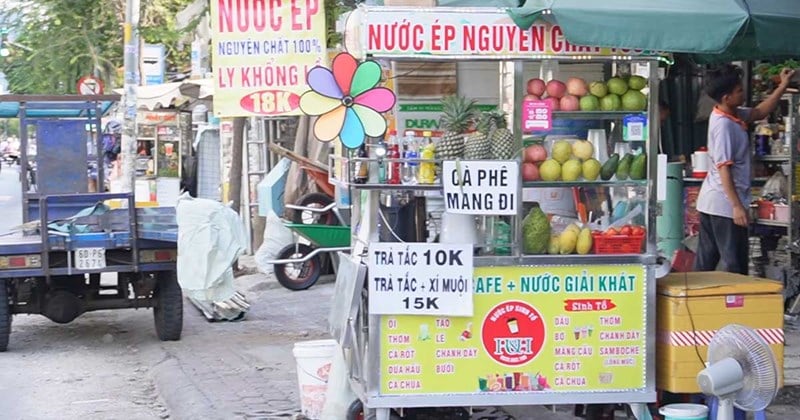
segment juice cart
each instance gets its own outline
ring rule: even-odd
[[[564,404],[632,404],[637,416],[647,417],[646,404],[655,401],[655,296],[658,126],[657,121],[659,54],[641,51],[575,46],[566,41],[557,25],[540,20],[527,30],[517,27],[503,8],[437,8],[433,11],[402,7],[361,7],[349,16],[345,36],[347,52],[362,60],[382,60],[387,62],[443,60],[497,62],[497,78],[475,82],[500,88],[497,108],[508,115],[509,134],[497,118],[487,132],[478,127],[442,127],[443,137],[435,141],[436,159],[413,153],[410,158],[356,158],[342,130],[342,141],[351,150],[331,159],[332,182],[349,189],[353,206],[352,256],[342,259],[341,273],[358,273],[352,280],[337,279],[337,317],[332,314],[332,331],[344,349],[353,389],[363,404],[365,416],[386,419],[416,408]],[[444,202],[440,233],[414,242],[399,242],[402,232],[392,232],[396,242],[387,242],[381,231],[396,225],[386,218],[384,202],[399,195],[421,202],[437,197]],[[408,183],[354,182],[354,174],[364,165],[436,166],[435,180],[415,178]],[[574,198],[576,220],[546,211],[547,191],[559,190]],[[546,135],[560,121],[594,121],[600,126],[566,139]],[[573,81],[567,70],[599,62],[602,74],[597,83]],[[560,64],[563,83],[551,82],[545,74]],[[359,104],[360,92],[342,92],[344,100]],[[342,67],[334,60],[331,68],[338,81]],[[512,153],[495,148],[508,141]],[[464,156],[464,149],[478,154],[478,159]],[[464,143],[460,147],[453,138],[460,135]],[[360,121],[367,132],[371,123]]]

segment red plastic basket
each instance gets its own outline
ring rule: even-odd
[[[593,232],[593,254],[637,254],[641,252],[642,246],[645,238],[645,234],[635,235],[605,235],[599,232]]]

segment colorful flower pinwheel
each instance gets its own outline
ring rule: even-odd
[[[380,81],[382,72],[380,65],[373,61],[366,61],[359,64],[354,57],[346,53],[340,53],[333,60],[331,70],[317,65],[308,72],[307,79],[311,89],[303,94],[300,99],[300,108],[307,115],[319,116],[314,126],[314,134],[319,140],[327,142],[339,138],[347,148],[359,148],[364,142],[366,137],[381,137],[386,129],[386,121],[381,113],[388,111],[394,106],[396,98],[392,90],[382,87],[376,87]]]

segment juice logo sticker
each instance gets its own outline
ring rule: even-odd
[[[487,354],[498,363],[508,366],[520,366],[528,363],[536,358],[543,348],[546,332],[546,328],[541,315],[537,309],[525,302],[517,301],[507,301],[497,305],[489,311],[483,322],[481,333],[483,345]]]

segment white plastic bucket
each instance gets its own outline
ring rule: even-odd
[[[334,352],[337,347],[336,341],[329,339],[294,343],[293,354],[295,358],[302,414],[311,419],[319,419],[325,403],[327,384]]]
[[[677,403],[679,404],[670,404],[660,408],[659,413],[665,416],[665,420],[708,420],[708,407],[701,404]]]

